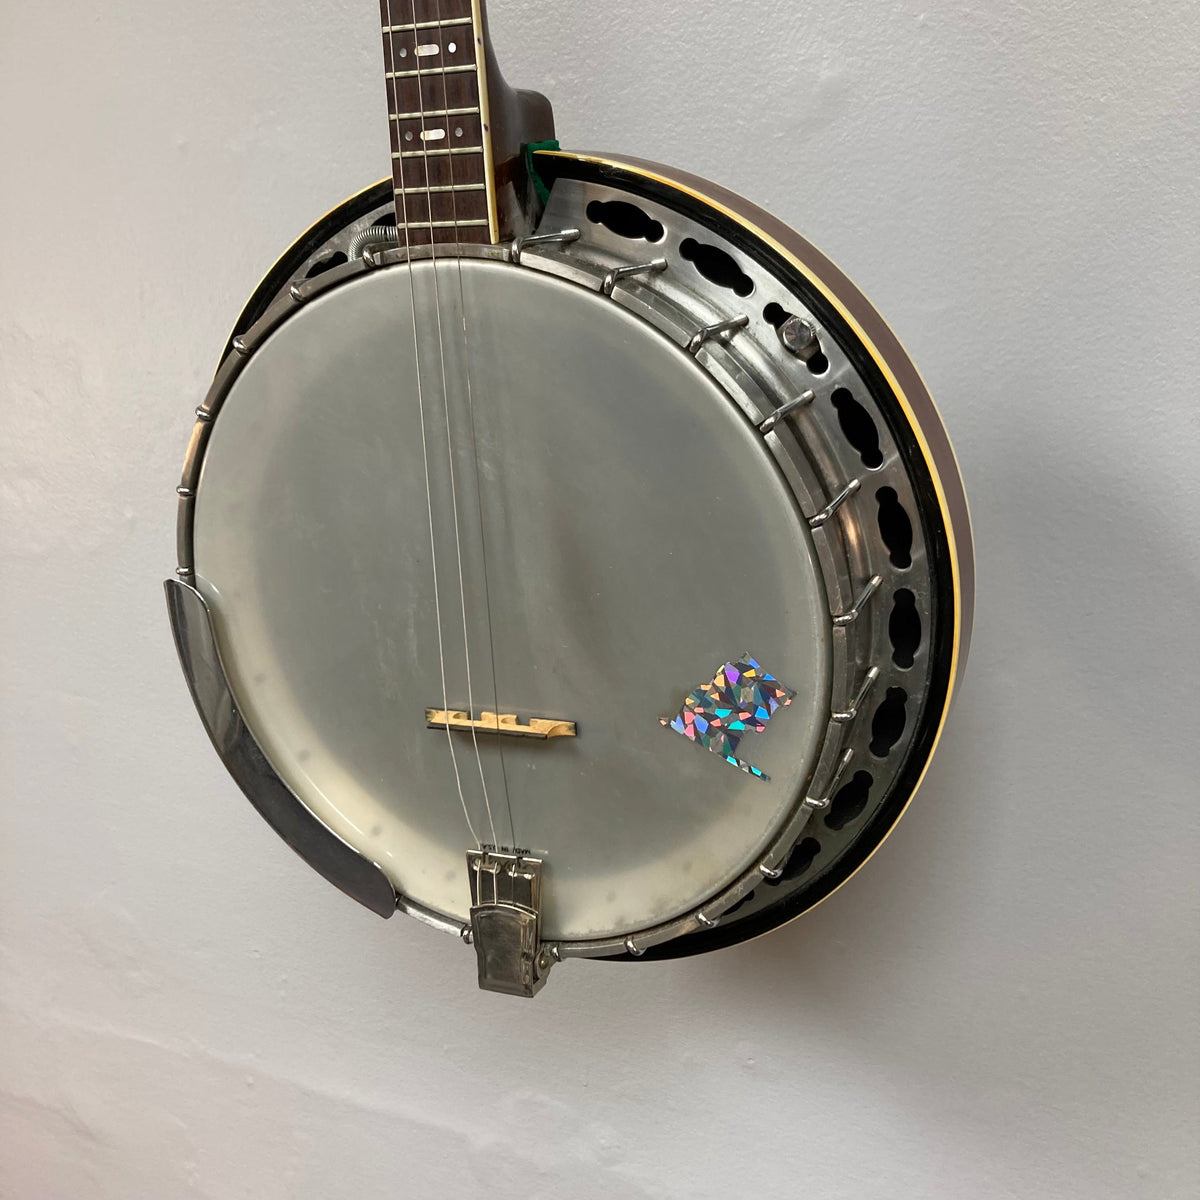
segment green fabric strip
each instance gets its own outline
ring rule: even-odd
[[[544,141],[525,144],[524,149],[525,164],[538,196],[544,205],[548,203],[550,194],[549,189],[535,167],[533,158],[534,154],[540,151],[557,151],[561,149],[559,141],[553,139]]]

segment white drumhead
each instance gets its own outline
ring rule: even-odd
[[[693,359],[617,304],[563,281],[493,261],[439,263],[440,345],[431,265],[372,272],[304,306],[258,348],[224,401],[205,456],[195,509],[194,550],[197,584],[212,608],[224,666],[248,726],[282,779],[323,822],[382,868],[405,896],[457,920],[469,919],[468,834],[446,732],[426,728],[426,708],[443,706],[410,284],[415,286],[447,696],[451,708],[469,707],[461,602],[465,593],[474,708],[577,721],[578,738],[541,741],[479,736],[482,777],[470,734],[451,735],[465,804],[480,841],[521,848],[545,857],[543,937],[560,941],[617,936],[667,921],[696,907],[751,866],[788,814],[810,773],[829,715],[830,633],[826,596],[807,528],[755,429]],[[693,689],[748,653],[797,693],[761,734],[747,734],[738,753],[771,776],[764,783],[662,726]],[[449,418],[459,538],[450,488]],[[466,298],[468,341],[464,344],[459,286]],[[466,368],[469,360],[475,431],[473,443]]]

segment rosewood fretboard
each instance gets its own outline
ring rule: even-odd
[[[397,220],[401,246],[451,242],[486,243],[496,241],[494,180],[487,115],[486,69],[480,12],[473,0],[380,0]]]

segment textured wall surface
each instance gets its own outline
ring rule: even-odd
[[[749,946],[677,965],[563,966],[533,1005],[477,994],[466,950],[407,921],[379,922],[312,876],[241,798],[208,746],[178,673],[158,584],[173,567],[173,491],[194,406],[233,316],[267,264],[311,219],[388,168],[373,0],[133,0],[0,6],[0,497],[3,748],[0,807],[0,1195],[15,1200],[445,1197],[975,1197],[1185,1200],[1199,1191],[1196,733],[1200,503],[1197,487],[1198,21],[1192,1],[1008,4],[818,0],[493,0],[495,41],[510,80],[551,94],[566,144],[632,151],[710,175],[776,210],[840,262],[891,319],[940,399],[973,500],[981,577],[977,634],[970,674],[921,798],[867,872],[801,923]]]

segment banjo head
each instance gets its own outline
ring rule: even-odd
[[[557,942],[621,937],[690,912],[756,863],[812,772],[828,718],[830,621],[810,531],[760,434],[696,360],[611,300],[547,274],[470,258],[374,271],[308,304],[266,340],[230,389],[206,452],[194,514],[195,580],[214,617],[220,651],[248,727],[285,783],[331,830],[369,854],[403,895],[462,924],[470,918],[464,852],[479,840],[545,859],[543,934]],[[751,653],[797,693],[755,747],[755,763],[769,780],[734,769],[661,725],[694,686]],[[428,728],[427,708],[530,714],[576,724],[577,737],[513,739]]]
[[[396,908],[469,939],[473,897],[463,854],[480,846],[540,861],[540,938],[550,958],[695,954],[756,935],[800,914],[846,881],[878,847],[910,801],[934,750],[969,640],[973,583],[966,503],[945,432],[908,357],[854,286],[794,234],[719,189],[647,164],[538,154],[551,195],[536,238],[523,245],[400,253],[374,227],[392,212],[384,185],[350,200],[293,247],[253,296],[198,417],[180,491],[179,579],[167,586],[177,641],[200,712],[230,770],[274,827],[328,878],[384,916]]]

